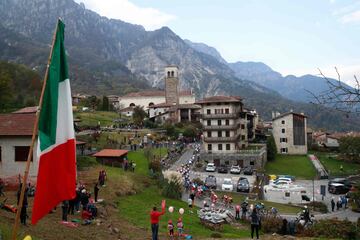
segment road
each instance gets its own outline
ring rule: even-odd
[[[353,212],[349,209],[345,209],[343,208],[338,211],[332,212],[325,214],[316,214],[315,217],[316,220],[323,219],[335,218],[342,219],[347,219],[351,221],[356,222],[359,217],[360,219],[360,213]],[[231,178],[234,184],[234,190],[235,188],[235,184],[240,176],[244,176],[244,175],[223,174],[219,173],[214,173],[200,172],[190,171],[190,178],[192,179],[197,177],[203,180],[209,175],[214,175],[217,179],[217,186],[220,190],[224,178]],[[320,194],[320,186],[325,184],[326,188],[326,194],[324,197],[324,203],[328,205],[328,209],[331,209],[330,202],[332,197],[335,197],[336,201],[340,195],[335,195],[328,193],[327,188],[327,184],[328,180],[314,180],[314,197],[316,201],[322,201],[322,197]],[[182,164],[186,164],[193,154],[193,149],[190,148],[184,152],[184,154],[173,165],[170,169],[176,171]],[[294,184],[300,185],[306,188],[307,194],[312,199],[313,189],[313,180],[296,180]],[[182,196],[182,200],[187,202],[189,196],[189,192],[184,192]],[[255,180],[255,176],[245,176],[247,177],[251,186],[252,186]],[[292,219],[296,217],[296,215],[281,214],[281,216],[288,219]],[[196,199],[195,206],[202,207],[203,203],[201,199]],[[274,197],[268,201],[276,202],[284,202],[279,198]]]

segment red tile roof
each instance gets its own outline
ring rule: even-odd
[[[36,113],[38,108],[38,106],[34,106],[30,107],[26,107],[18,110],[12,113],[19,114],[23,114],[32,113]]]
[[[92,156],[97,157],[120,157],[127,154],[128,152],[127,150],[111,149],[104,149],[99,152],[96,153]]]
[[[28,113],[30,114],[0,114],[0,136],[31,136],[33,131],[33,129],[35,122],[36,114],[32,114]]]
[[[129,93],[123,96],[122,98],[135,97],[164,97],[165,95],[165,91],[161,90],[145,90],[147,91],[135,92]],[[181,96],[191,96],[192,94],[191,90],[183,90],[179,92],[180,97]]]
[[[241,102],[241,97],[235,96],[213,96],[211,97],[205,98],[195,103],[196,104],[212,103],[221,102]]]

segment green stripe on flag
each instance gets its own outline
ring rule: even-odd
[[[56,140],[57,117],[58,101],[58,94],[59,82],[63,81],[68,79],[68,69],[64,45],[64,30],[65,26],[64,23],[59,20],[57,30],[56,37],[53,48],[53,52],[51,57],[51,61],[48,72],[48,77],[45,90],[42,104],[41,109],[39,121],[39,127],[40,149],[42,151],[55,144]]]

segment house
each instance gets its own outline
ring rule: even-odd
[[[198,118],[201,107],[200,105],[192,104],[183,104],[173,105],[165,102],[160,104],[153,105],[149,107],[149,119],[157,123],[163,123],[167,121],[170,121],[174,123],[181,122],[194,122],[199,121],[199,118]]]
[[[27,109],[16,113],[4,114],[0,114],[0,177],[9,178],[24,174],[27,159],[30,148],[33,129],[35,122],[36,114],[33,112],[37,110],[29,111]],[[36,154],[37,145],[35,141],[34,151],[32,155],[32,160],[29,171],[29,180],[36,180],[38,169],[38,162]]]
[[[212,97],[205,98],[195,103],[202,107],[200,111],[200,121],[203,126],[203,146],[201,158],[214,163],[217,166],[222,164],[229,165],[238,165],[242,167],[250,165],[255,165],[259,167],[263,166],[266,161],[266,146],[264,152],[262,146],[259,147],[260,151],[247,151],[248,143],[248,124],[250,121],[254,124],[253,117],[247,117],[248,112],[244,110],[242,100],[240,97],[228,96],[214,96]]]
[[[113,109],[118,109],[120,108],[119,97],[120,96],[114,95],[108,95],[107,97],[109,101],[109,105],[110,104],[115,108]]]
[[[132,105],[131,107],[127,107],[122,109],[119,111],[121,115],[128,117],[132,117],[132,116],[134,112],[134,108]]]
[[[279,114],[278,112],[275,116],[273,113],[272,126],[273,130],[272,130],[275,141],[277,148],[278,153],[287,154],[307,154],[307,117],[302,113],[287,112],[289,113]]]
[[[124,160],[127,160],[127,156],[128,152],[127,150],[113,149],[104,149],[100,151],[92,155],[92,156],[96,157],[96,160],[102,164],[105,165],[109,165],[115,167],[122,167]]]

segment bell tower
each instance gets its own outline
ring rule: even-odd
[[[177,66],[168,66],[166,67],[165,68],[165,91],[166,103],[174,105],[178,105],[179,103],[179,77],[178,79],[179,70]]]

